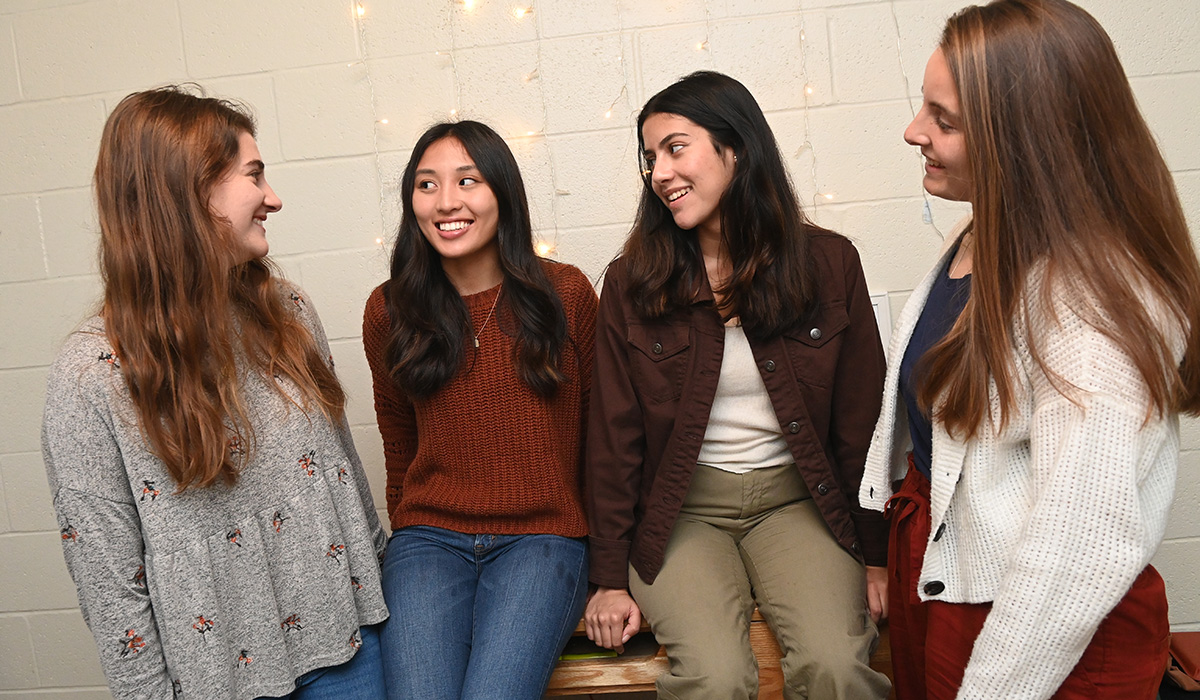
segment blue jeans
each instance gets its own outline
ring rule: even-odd
[[[585,541],[550,535],[501,536],[464,534],[428,526],[412,526],[396,531],[389,542],[383,567],[383,590],[391,614],[381,633],[388,696],[393,700],[540,700],[558,657],[581,616],[587,590],[587,559]]]
[[[360,627],[362,645],[350,660],[339,665],[315,669],[296,678],[296,689],[289,694],[272,699],[259,698],[263,700],[341,700],[348,698],[377,699],[382,700],[386,695],[385,691],[380,642],[380,625]]]

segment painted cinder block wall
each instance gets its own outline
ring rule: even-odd
[[[685,72],[706,67],[730,73],[748,85],[769,116],[801,197],[817,220],[857,241],[872,291],[886,294],[895,313],[964,209],[922,196],[920,157],[900,139],[919,99],[923,68],[945,17],[966,0],[362,0],[361,7],[347,0],[0,0],[0,535],[0,698],[108,698],[92,639],[78,612],[73,584],[66,573],[40,455],[39,430],[46,370],[64,336],[93,309],[99,292],[90,178],[105,114],[127,93],[164,83],[198,81],[213,94],[240,98],[255,107],[269,178],[285,205],[268,223],[273,257],[310,295],[323,316],[351,402],[348,411],[378,499],[384,494],[382,456],[359,337],[362,303],[386,272],[386,248],[398,219],[397,183],[409,149],[426,124],[455,115],[486,120],[507,137],[523,168],[539,235],[557,256],[597,279],[628,231],[638,184],[632,117],[647,97]],[[1200,1],[1081,0],[1109,30],[1174,174],[1193,227],[1200,230]],[[1166,577],[1175,629],[1200,629],[1200,426],[1187,421],[1176,505],[1156,563]]]

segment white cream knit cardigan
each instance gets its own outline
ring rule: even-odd
[[[1175,482],[1179,447],[1178,416],[1147,418],[1148,393],[1132,361],[1111,341],[1072,311],[1065,299],[1055,298],[1057,322],[1034,310],[1028,321],[1047,367],[1076,387],[1074,402],[1061,394],[1031,359],[1021,326],[1014,331],[1015,386],[1021,393],[1002,433],[986,428],[966,444],[949,436],[939,423],[932,426],[931,533],[918,585],[922,598],[964,603],[993,602],[993,608],[975,644],[958,699],[1049,698],[1076,664],[1103,618],[1116,605],[1151,558],[1163,536]],[[859,495],[862,506],[881,511],[891,494],[891,483],[905,475],[910,444],[907,422],[898,389],[899,364],[937,274],[944,268],[961,225],[934,267],[909,298],[892,334],[882,411],[873,436]],[[935,580],[946,587],[938,596],[926,595],[922,589]],[[1038,298],[1040,279],[1030,278],[1026,294]],[[1182,357],[1183,334],[1175,331],[1176,357]]]

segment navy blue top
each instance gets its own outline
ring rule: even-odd
[[[932,441],[932,427],[928,416],[917,406],[917,382],[921,378],[914,373],[926,351],[943,339],[963,310],[970,294],[970,274],[956,280],[949,277],[949,267],[956,255],[951,255],[945,266],[934,282],[926,302],[901,361],[899,376],[901,395],[906,409],[916,468],[927,477],[931,477]]]

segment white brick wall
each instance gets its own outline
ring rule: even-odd
[[[46,368],[63,336],[89,312],[99,292],[90,178],[104,116],[126,93],[171,81],[197,81],[216,94],[244,99],[256,109],[269,177],[285,204],[272,227],[272,251],[288,275],[305,287],[323,315],[351,401],[348,412],[377,497],[383,494],[381,442],[373,424],[369,380],[358,337],[363,300],[387,271],[386,245],[398,220],[398,179],[412,144],[425,126],[453,111],[492,123],[508,138],[524,172],[538,234],[595,279],[618,249],[630,222],[638,187],[632,117],[648,96],[689,70],[713,67],[745,81],[767,111],[798,190],[818,220],[847,234],[859,245],[872,289],[888,292],[895,313],[963,208],[932,200],[932,225],[923,222],[919,159],[900,139],[920,89],[924,65],[946,15],[969,0],[471,0],[363,0],[364,16],[357,21],[353,2],[328,0],[0,0],[0,603],[0,698],[107,698],[95,653],[63,564],[40,456],[39,431]],[[1200,227],[1200,4],[1193,0],[1082,0],[1113,35],[1151,126],[1159,137],[1191,221]],[[1155,561],[1167,579],[1173,625],[1200,630],[1200,426],[1188,421],[1178,491],[1165,543]],[[519,19],[515,7],[534,8]]]

